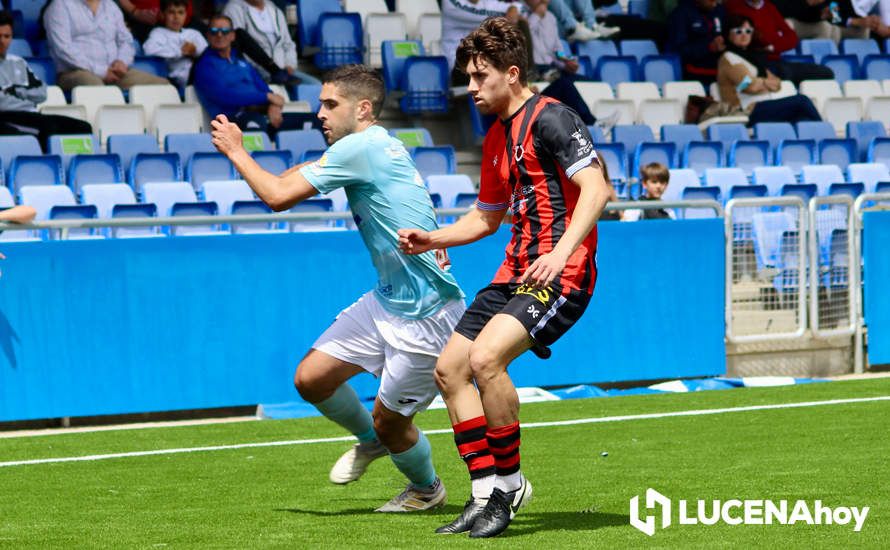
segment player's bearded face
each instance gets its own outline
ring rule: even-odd
[[[466,68],[470,81],[468,85],[468,92],[474,100],[475,105],[482,114],[500,114],[509,103],[510,91],[507,73],[500,71],[481,58],[471,59]]]
[[[332,144],[342,138],[355,132],[358,126],[358,103],[340,94],[334,84],[325,83],[319,98],[321,104],[318,116],[322,123],[322,130],[328,144]]]

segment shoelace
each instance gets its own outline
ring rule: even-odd
[[[484,517],[487,519],[493,519],[497,508],[504,510],[509,510],[509,504],[506,499],[506,495],[500,489],[495,489],[492,493],[489,500],[489,504],[487,504],[481,513],[480,518]],[[498,506],[489,506],[493,502]]]

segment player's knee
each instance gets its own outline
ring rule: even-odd
[[[316,403],[330,396],[333,392],[324,387],[318,377],[314,377],[307,373],[306,370],[298,367],[294,377],[294,385],[301,397],[305,400],[311,403]]]
[[[477,383],[486,381],[496,375],[499,369],[499,363],[497,354],[487,347],[475,345],[470,349],[469,358],[469,363],[472,374]]]

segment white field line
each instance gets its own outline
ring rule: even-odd
[[[817,401],[710,409],[701,409],[655,413],[588,418],[559,421],[528,423],[522,423],[522,429],[641,420],[693,416],[699,416],[729,413],[799,408],[885,401],[890,401],[890,395],[873,397],[840,399]],[[254,448],[288,446],[321,443],[355,441],[353,436],[249,443],[187,448],[179,448],[92,455],[24,460],[0,462],[0,467],[7,467],[71,462],[96,461],[110,459],[160,455],[231,450]],[[453,432],[450,428],[424,431],[428,434],[449,434]]]

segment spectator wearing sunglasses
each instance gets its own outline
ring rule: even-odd
[[[67,90],[79,85],[116,85],[123,89],[139,84],[168,84],[167,79],[132,68],[135,52],[132,35],[125,25],[120,8],[111,0],[53,0],[46,9],[43,17],[50,53],[56,68],[58,85]]]
[[[195,88],[201,102],[212,119],[221,113],[245,130],[256,130],[274,133],[282,129],[296,128],[300,125],[293,116],[287,118],[282,111],[286,99],[280,95],[273,93],[258,71],[233,47],[236,35],[231,19],[227,15],[217,14],[210,19],[207,35],[208,47],[195,64],[193,74]]]
[[[770,60],[778,60],[781,53],[796,48],[799,41],[797,34],[788,24],[775,5],[769,0],[727,0],[726,5],[727,15],[739,15],[744,16],[751,20],[753,26],[757,31],[752,42],[752,47],[764,50]]]
[[[819,121],[821,116],[809,98],[790,91],[783,91],[780,77],[769,68],[766,51],[752,47],[755,26],[749,18],[738,15],[727,16],[725,34],[726,50],[719,60],[717,81],[720,93],[721,102],[732,108],[740,108],[748,114],[750,126],[762,122],[778,122]]]

